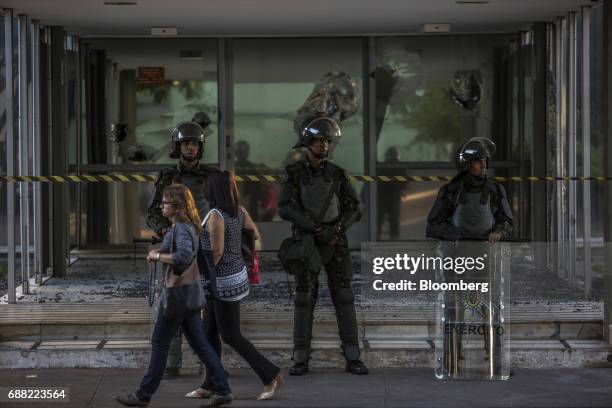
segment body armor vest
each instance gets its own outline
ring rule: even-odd
[[[335,183],[331,177],[326,177],[324,170],[311,175],[307,180],[301,180],[300,197],[303,206],[317,222],[324,223],[333,223],[339,216],[341,212],[340,201],[336,191]],[[323,214],[321,214],[327,201],[329,201],[329,205]],[[332,194],[331,200],[326,200],[330,193]]]
[[[452,224],[461,230],[462,235],[468,236],[481,237],[488,234],[492,229],[495,224],[495,220],[490,207],[490,196],[488,195],[485,203],[481,203],[482,192],[468,192],[464,191],[461,195],[459,204],[457,206],[451,220]]]
[[[192,194],[201,219],[203,219],[207,214],[209,210],[209,204],[205,197],[205,186],[203,177],[190,174],[180,174],[180,183],[188,187]]]

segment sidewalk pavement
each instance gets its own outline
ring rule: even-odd
[[[339,370],[316,369],[302,377],[285,376],[285,383],[273,400],[263,401],[254,400],[262,387],[253,371],[248,369],[230,369],[230,383],[236,398],[228,407],[243,408],[266,408],[271,407],[294,408],[348,408],[477,407],[612,407],[612,369],[517,369],[514,376],[506,381],[440,381],[435,378],[432,369],[376,369],[366,376],[355,376]],[[70,387],[70,402],[59,403],[43,402],[0,402],[0,407],[7,408],[43,407],[47,408],[88,407],[119,407],[112,397],[121,390],[134,391],[142,378],[144,370],[110,369],[49,369],[29,370],[0,370],[0,388],[6,392],[6,387],[37,388]],[[181,376],[176,379],[163,380],[149,407],[198,407],[207,400],[192,400],[183,398],[184,394],[196,388],[202,379],[198,376]]]

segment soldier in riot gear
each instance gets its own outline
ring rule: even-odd
[[[429,214],[426,233],[427,237],[443,240],[437,245],[443,256],[477,256],[486,251],[488,245],[509,237],[513,227],[513,218],[504,187],[486,175],[489,161],[495,152],[495,145],[489,138],[475,137],[470,139],[459,148],[455,157],[455,163],[458,173],[450,182],[442,187]],[[465,293],[447,292],[444,295],[444,358],[441,364],[444,375],[460,376],[463,356],[461,349],[462,339],[461,329],[465,323],[464,318],[465,308],[462,296],[468,299],[474,294],[467,291]],[[500,336],[495,335],[490,340],[485,333],[485,350],[488,358],[493,358],[494,372],[499,372],[501,341]],[[489,293],[491,301],[489,307],[485,303],[474,305],[474,309],[484,320],[499,326],[498,314],[490,305],[498,304],[498,299],[494,300],[496,293]],[[443,280],[451,282],[457,280],[457,274],[451,270],[442,273]],[[472,272],[471,279],[482,279],[490,276],[491,271],[484,270],[480,272]],[[477,241],[470,244],[461,245],[455,241],[462,240]],[[490,343],[493,347],[492,351],[488,349]]]
[[[505,188],[494,180],[485,176],[489,161],[495,152],[495,145],[491,140],[481,137],[476,137],[469,140],[461,146],[456,155],[455,162],[458,173],[450,182],[441,188],[427,219],[427,237],[455,241],[463,238],[482,238],[492,243],[509,236],[513,228],[513,219]]]
[[[163,189],[174,183],[185,184],[191,191],[201,216],[205,216],[208,211],[208,204],[204,196],[205,181],[209,173],[219,170],[212,167],[206,166],[199,163],[203,155],[206,132],[198,122],[180,122],[171,133],[172,150],[169,155],[173,159],[180,159],[177,165],[163,169],[159,173],[155,183],[155,194],[148,208],[146,222],[150,229],[154,231],[159,237],[163,236],[163,231],[170,226],[169,221],[162,216],[160,206]]]
[[[210,208],[204,194],[206,178],[218,169],[200,164],[204,151],[204,142],[208,131],[207,127],[212,122],[204,112],[199,112],[194,116],[193,121],[180,122],[171,132],[172,149],[169,156],[174,159],[179,159],[177,165],[163,169],[159,173],[155,182],[155,193],[147,211],[146,223],[160,238],[171,223],[162,216],[160,205],[163,191],[167,186],[176,183],[184,184],[190,189],[201,217],[205,216]],[[182,359],[181,344],[181,334],[180,329],[170,344],[166,372],[166,377],[178,376]]]
[[[359,359],[360,352],[358,342],[356,314],[354,304],[354,294],[351,287],[352,275],[346,230],[361,217],[355,192],[348,180],[343,169],[327,160],[331,146],[341,137],[340,127],[333,118],[326,116],[317,116],[306,121],[295,148],[307,147],[307,157],[286,167],[287,178],[282,187],[279,202],[279,213],[282,218],[293,223],[293,236],[284,242],[278,255],[290,274],[294,274],[296,284],[294,322],[294,365],[290,370],[290,375],[302,375],[307,372],[311,349],[313,314],[317,299],[319,269],[324,265],[328,278],[328,284],[335,309],[344,357],[346,358],[346,371],[356,374],[368,374],[368,369]],[[290,254],[303,254],[297,257]]]

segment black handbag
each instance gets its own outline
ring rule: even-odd
[[[203,271],[203,275],[205,280],[206,290],[206,298],[210,300],[211,299],[222,300],[217,290],[216,279],[217,272],[216,266],[213,261],[212,250],[208,250],[200,249],[197,254],[197,260],[200,270]]]
[[[195,246],[193,259],[189,266],[179,275],[174,274],[175,266],[170,264],[166,270],[164,282],[160,295],[160,309],[162,314],[167,317],[176,318],[180,318],[185,317],[202,309],[205,302],[203,290],[200,280],[200,276],[196,254],[198,249],[198,245],[194,232],[194,246]],[[172,246],[174,251],[174,236],[173,235]]]
[[[311,265],[321,261],[316,248],[313,234],[305,233],[287,238],[282,242],[277,255],[281,263],[288,274],[294,274],[294,270],[292,267],[295,263],[312,267],[308,269],[316,269],[316,265]]]
[[[250,284],[259,284],[260,282],[258,259],[255,242],[255,231],[252,229],[243,229],[241,235],[241,251],[243,260],[247,269]]]

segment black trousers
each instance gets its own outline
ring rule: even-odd
[[[329,289],[335,309],[339,333],[345,358],[350,361],[358,359],[360,354],[359,347],[356,314],[354,303],[354,293],[351,286],[352,277],[350,253],[346,245],[331,246],[319,246],[318,248],[327,276]],[[296,267],[294,273],[296,286],[294,302],[295,306],[294,313],[294,351],[293,360],[297,363],[306,363],[310,357],[314,309],[318,300],[319,272],[310,271],[303,267]]]
[[[252,343],[242,336],[240,328],[240,306],[239,302],[230,302],[215,300],[207,300],[205,311],[204,326],[205,334],[212,346],[219,356],[221,355],[221,339],[241,356],[245,359],[258,376],[264,385],[269,384],[273,381],[280,371],[280,368],[275,365],[266,358],[254,347]],[[208,390],[212,390],[213,384],[207,367],[206,376],[201,388]]]

